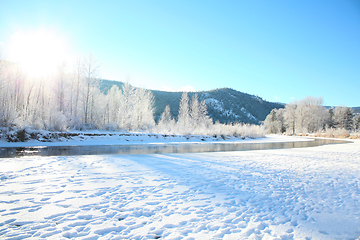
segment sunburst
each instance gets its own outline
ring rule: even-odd
[[[50,31],[38,31],[34,32],[17,32],[12,35],[10,45],[9,43],[8,56],[9,60],[18,63],[21,67],[29,76],[34,77],[47,76],[56,73],[58,68],[67,58],[67,45],[65,39]]]

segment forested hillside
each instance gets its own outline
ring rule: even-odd
[[[286,107],[283,104],[268,102],[257,96],[244,93],[228,88],[223,88],[214,90],[197,92],[199,101],[205,101],[207,106],[207,111],[214,122],[218,121],[221,123],[239,122],[246,123],[258,124],[265,120],[266,116],[270,113],[272,109],[277,108],[277,109]],[[171,114],[176,120],[179,110],[179,102],[183,92],[170,92],[154,90],[150,90],[154,97],[155,119],[158,120],[167,105],[169,105]],[[116,81],[102,80],[100,88],[105,94],[113,85],[117,85],[120,89],[124,83]],[[190,99],[196,93],[188,93]]]

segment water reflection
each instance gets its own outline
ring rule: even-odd
[[[316,139],[312,141],[292,142],[254,143],[249,142],[229,143],[213,143],[215,142],[207,143],[192,143],[170,144],[154,144],[132,145],[121,145],[77,146],[66,146],[44,147],[20,147],[0,148],[0,158],[7,158],[27,156],[60,156],[83,155],[115,154],[152,154],[175,153],[185,153],[208,152],[239,151],[264,150],[269,149],[299,148],[320,146],[327,144],[332,144],[347,143],[347,141],[340,140],[320,139]]]

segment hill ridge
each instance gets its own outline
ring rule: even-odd
[[[238,122],[256,124],[260,124],[274,108],[284,108],[285,105],[280,103],[275,103],[265,100],[259,96],[241,92],[232,88],[226,87],[207,91],[187,92],[190,100],[194,94],[198,94],[199,101],[205,101],[207,105],[209,115],[213,120],[214,122],[218,121],[221,123],[231,123]],[[158,120],[167,105],[169,105],[171,114],[174,118],[177,118],[180,99],[183,91],[174,92],[146,89],[151,92],[154,96],[155,119]],[[124,83],[122,82],[102,79],[100,86],[101,91],[105,93],[114,85],[117,85],[120,89]]]

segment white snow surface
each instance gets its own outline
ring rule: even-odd
[[[308,148],[252,151],[175,154],[133,155],[111,155],[4,158],[0,160],[0,238],[13,239],[38,239],[42,238],[57,239],[77,238],[82,239],[284,239],[354,239],[360,236],[360,140],[345,144],[339,144]],[[267,138],[247,141],[287,141],[295,139],[278,136],[271,136]]]

